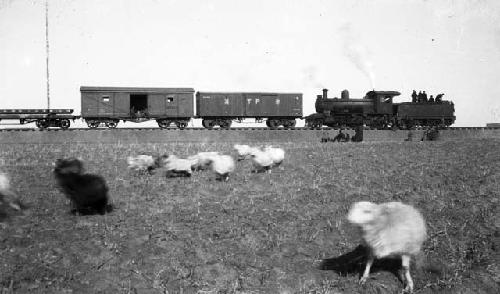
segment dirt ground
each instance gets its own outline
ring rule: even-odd
[[[376,202],[400,201],[414,205],[424,214],[428,227],[428,237],[421,255],[412,260],[411,272],[415,283],[415,293],[500,293],[500,139],[484,139],[473,141],[334,143],[323,144],[319,142],[278,144],[286,150],[286,161],[270,174],[250,174],[250,161],[238,162],[236,171],[227,182],[218,182],[210,171],[197,172],[190,178],[167,179],[161,170],[150,176],[127,171],[126,155],[169,153],[185,156],[204,150],[234,154],[231,143],[104,144],[90,143],[66,144],[0,144],[0,170],[10,174],[14,188],[28,208],[21,213],[8,211],[8,217],[0,226],[0,293],[401,293],[404,286],[399,278],[400,260],[385,259],[377,261],[366,284],[359,285],[358,280],[364,267],[365,252],[358,230],[346,221],[346,213],[353,202],[364,200]],[[71,156],[83,159],[87,171],[105,176],[115,210],[105,216],[74,216],[69,213],[70,203],[57,188],[52,173],[54,159]]]

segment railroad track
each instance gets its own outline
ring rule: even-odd
[[[280,128],[276,129],[272,129],[261,127],[245,127],[225,129],[218,128],[210,129],[206,129],[202,127],[192,127],[181,130],[177,128],[169,128],[161,129],[157,127],[151,127],[149,128],[118,128],[114,129],[106,128],[67,128],[69,129],[51,128],[41,130],[37,128],[6,128],[0,129],[0,132],[29,132],[38,131],[53,132],[57,131],[70,132],[74,131],[103,132],[113,132],[117,131],[119,132],[123,130],[128,131],[132,130],[135,131],[143,131],[143,132],[160,130],[167,131],[207,131],[211,132],[224,131],[247,131],[251,130],[266,131],[302,131],[306,130],[311,131],[340,130],[355,130],[352,128],[334,128],[326,127],[318,129],[312,129],[304,127],[300,127],[287,129]],[[446,129],[449,130],[500,130],[500,128],[482,127],[451,127]],[[365,130],[376,130],[369,128],[365,128]]]

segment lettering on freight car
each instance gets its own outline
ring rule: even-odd
[[[258,98],[255,99],[255,104],[258,104],[260,101],[260,99]]]
[[[224,104],[229,105],[229,98],[224,98]]]
[[[251,104],[252,99],[250,98],[248,98],[247,101],[248,104]]]
[[[277,106],[278,105],[280,104],[280,99],[279,98],[277,99],[276,100],[275,102]]]
[[[206,99],[210,99],[212,97],[208,96],[202,96],[202,98]]]

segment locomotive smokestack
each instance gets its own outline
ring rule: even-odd
[[[327,95],[328,89],[324,88],[323,91],[323,99],[327,99],[329,97]]]

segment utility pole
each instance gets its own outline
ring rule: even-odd
[[[48,0],[46,0],[45,5],[45,13],[46,19],[45,17],[46,23],[45,21],[46,45],[46,78],[47,98],[47,108],[50,109],[50,93],[49,64],[49,48],[48,21]]]

